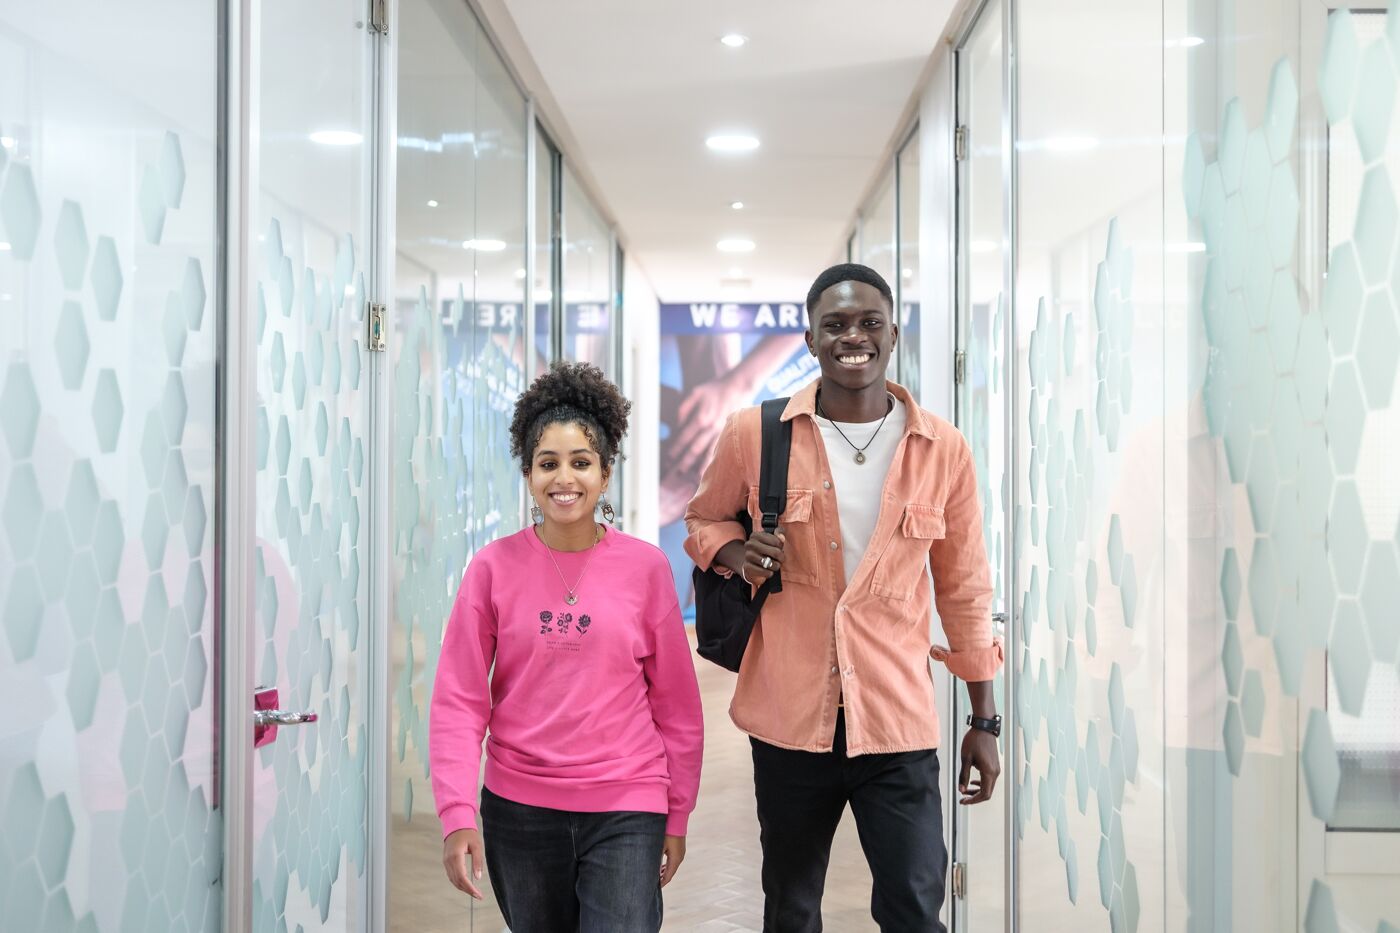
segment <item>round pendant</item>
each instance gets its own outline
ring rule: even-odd
[[[863,464],[866,462],[866,458],[863,452],[857,451],[854,459],[857,464]]]
[[[577,604],[578,600],[577,596],[573,594],[568,594],[566,597],[566,602],[569,606],[573,606]]]

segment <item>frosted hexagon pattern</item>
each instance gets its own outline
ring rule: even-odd
[[[1117,928],[1134,930],[1140,911],[1136,876],[1121,818],[1131,786],[1139,781],[1141,749],[1135,712],[1128,703],[1124,668],[1111,658],[1099,661],[1093,678],[1080,677],[1081,659],[1096,657],[1106,622],[1115,643],[1132,631],[1140,615],[1139,558],[1132,550],[1129,520],[1117,511],[1094,515],[1093,478],[1097,471],[1120,469],[1133,406],[1133,263],[1124,233],[1116,219],[1104,231],[1102,259],[1095,268],[1090,323],[1050,297],[1039,300],[1022,379],[1031,400],[1024,424],[1030,447],[1023,462],[1030,506],[1017,528],[1026,538],[1019,636],[1030,646],[1017,660],[1022,686],[1018,693],[1016,732],[1028,760],[1015,819],[1022,837],[1038,811],[1041,830],[1057,839],[1053,851],[1065,864],[1067,886],[1076,891],[1079,869],[1066,796],[1073,786],[1076,809],[1098,813],[1098,897]],[[1042,642],[1052,632],[1056,648]],[[1038,810],[1026,804],[1027,797],[1038,800]]]
[[[1308,797],[1313,814],[1320,820],[1329,820],[1335,807],[1340,784],[1340,767],[1329,721],[1325,712],[1315,708],[1309,715],[1302,750],[1302,763]]]
[[[270,928],[290,923],[295,903],[307,903],[324,921],[364,874],[366,854],[366,713],[359,698],[367,672],[362,670],[363,652],[355,650],[364,595],[358,566],[365,543],[357,496],[347,479],[349,461],[369,428],[366,394],[339,378],[343,355],[336,349],[334,367],[327,363],[327,347],[346,347],[347,365],[365,351],[357,338],[360,329],[340,302],[330,304],[330,277],[302,264],[300,224],[272,218],[258,226],[265,231],[258,255],[259,291],[275,304],[259,322],[258,347],[260,409],[256,428],[259,549],[255,582],[259,669],[265,682],[279,686],[282,705],[317,710],[320,719],[315,730],[288,731],[259,753],[258,766],[281,789],[270,824],[255,839],[256,887],[255,906]],[[353,254],[348,236],[336,239],[337,267]],[[188,307],[204,304],[203,291],[186,289]],[[354,277],[353,262],[335,275]],[[313,767],[317,776],[314,787],[306,773]],[[342,862],[349,866],[349,877],[341,877]]]
[[[83,318],[81,306],[77,302],[65,301],[59,313],[54,342],[55,355],[64,388],[78,391],[81,387],[91,350],[86,324]]]
[[[1332,11],[1323,50],[1318,86],[1333,132],[1354,133],[1364,162],[1354,230],[1331,247],[1325,284],[1305,310],[1294,276],[1299,198],[1292,162],[1299,94],[1286,58],[1274,66],[1262,128],[1273,165],[1266,200],[1261,197],[1264,162],[1248,147],[1254,138],[1242,105],[1232,101],[1222,117],[1216,163],[1188,146],[1183,165],[1188,211],[1201,227],[1210,265],[1199,301],[1212,351],[1205,395],[1211,433],[1222,440],[1231,481],[1244,486],[1256,536],[1247,563],[1237,557],[1238,539],[1221,554],[1220,585],[1227,619],[1250,617],[1273,655],[1262,669],[1246,669],[1232,624],[1221,659],[1229,691],[1239,699],[1226,707],[1221,723],[1223,746],[1232,772],[1239,775],[1245,738],[1262,736],[1270,676],[1283,694],[1299,694],[1309,651],[1326,649],[1340,715],[1358,715],[1373,662],[1394,660],[1400,635],[1392,624],[1373,631],[1366,606],[1400,600],[1400,578],[1394,540],[1372,541],[1356,477],[1364,434],[1374,413],[1393,404],[1395,373],[1400,354],[1400,326],[1390,289],[1397,246],[1397,213],[1393,181],[1376,161],[1390,135],[1395,89],[1394,52],[1381,40],[1361,48],[1351,13]],[[1340,771],[1326,712],[1310,710],[1300,757],[1311,810],[1326,820],[1335,802]],[[1247,330],[1268,333],[1268,354],[1253,353],[1221,314],[1238,288],[1251,315]],[[1263,260],[1248,244],[1262,237],[1268,241],[1274,281],[1265,317],[1254,316]],[[1309,901],[1307,929],[1337,929],[1329,890],[1319,886]],[[1222,172],[1224,196],[1191,197],[1196,178],[1209,179],[1212,168]],[[1241,396],[1255,408],[1243,432],[1235,415]],[[1237,177],[1243,211],[1233,208]],[[1240,576],[1245,577],[1248,599],[1240,600]],[[1241,215],[1248,237],[1237,236]],[[1261,211],[1268,221],[1255,229]]]
[[[36,165],[5,171],[0,209],[12,261],[33,263],[29,274],[53,285],[54,306],[33,319],[47,328],[0,354],[0,430],[7,455],[0,520],[17,566],[5,574],[4,623],[6,651],[45,714],[13,731],[21,757],[32,747],[35,758],[17,770],[0,768],[0,788],[7,788],[6,843],[25,837],[12,850],[32,855],[23,865],[3,867],[7,921],[34,930],[206,929],[216,917],[219,900],[219,821],[206,804],[211,759],[185,756],[193,720],[206,723],[198,747],[209,747],[208,719],[189,715],[203,704],[208,589],[191,584],[179,608],[147,598],[140,622],[128,621],[118,589],[124,566],[153,593],[186,584],[188,561],[204,557],[205,466],[192,476],[181,450],[169,443],[166,423],[212,425],[212,391],[202,392],[199,410],[161,394],[167,373],[131,375],[130,345],[153,334],[167,350],[138,364],[181,366],[186,344],[199,344],[201,365],[191,378],[212,381],[215,334],[198,326],[162,327],[163,304],[153,301],[122,315],[123,283],[132,273],[115,238],[91,227],[83,204],[34,186],[47,175]],[[100,726],[108,696],[116,697],[112,741],[120,766],[115,775],[118,809],[95,821],[85,792],[70,776],[73,757],[83,769],[98,737],[71,740]],[[161,200],[162,224],[183,195],[185,169],[177,135],[166,134],[158,160],[136,166],[137,177],[160,182],[143,193]],[[103,868],[119,877],[126,906],[94,903],[94,912],[76,916],[71,904],[91,901],[85,852],[78,872],[78,838],[105,855]],[[158,245],[144,252],[143,281],[158,293],[180,294],[182,280],[161,270],[186,268],[190,259]],[[162,543],[190,510],[200,541],[184,558],[166,560]],[[139,187],[126,230],[149,234],[152,215]],[[142,846],[117,845],[140,826]],[[200,183],[201,208],[213,197],[212,182]],[[199,161],[205,175],[214,168],[212,151]],[[43,440],[52,430],[64,442],[58,450]],[[38,773],[61,780],[58,786],[41,786]],[[139,430],[123,430],[129,412]],[[191,790],[191,767],[202,785]],[[183,387],[178,370],[168,377]]]
[[[30,166],[16,163],[5,173],[0,193],[0,219],[15,258],[27,261],[33,258],[40,225],[40,207]]]

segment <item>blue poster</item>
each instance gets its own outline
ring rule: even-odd
[[[693,621],[694,610],[691,589],[692,564],[682,548],[686,533],[683,516],[726,420],[732,412],[770,398],[790,396],[819,375],[819,366],[805,348],[806,313],[802,303],[733,303],[701,302],[660,305],[660,407],[659,508],[660,542],[671,563],[680,602],[687,621]]]

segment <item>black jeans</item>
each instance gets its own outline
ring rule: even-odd
[[[945,933],[938,916],[944,899],[947,853],[942,831],[938,758],[935,750],[846,757],[843,711],[838,713],[833,752],[819,753],[785,750],[752,738],[757,807],[763,853],[762,882],[765,895],[764,933],[819,933],[822,929],[821,904],[833,837],[848,801],[854,815],[859,837],[873,877],[871,913],[882,933]]]
[[[504,799],[483,788],[481,810],[488,873],[501,913],[512,933],[658,933],[662,918],[662,899],[659,880],[666,820],[665,814],[625,811],[592,813],[563,811],[525,805]]]

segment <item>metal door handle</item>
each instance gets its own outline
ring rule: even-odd
[[[317,712],[308,711],[299,713],[278,709],[279,696],[276,688],[258,686],[254,688],[254,709],[253,713],[254,733],[254,748],[262,747],[273,741],[276,737],[278,727],[317,722],[318,718]]]
[[[315,722],[319,719],[315,712],[309,711],[299,713],[274,709],[254,711],[254,726],[289,726]]]

